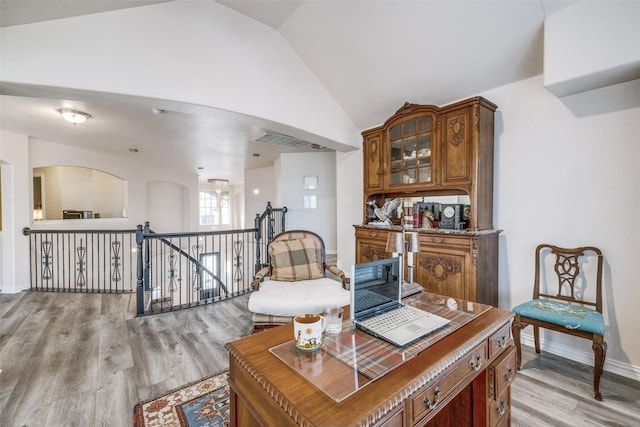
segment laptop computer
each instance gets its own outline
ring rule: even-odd
[[[401,302],[402,294],[402,279],[403,265],[401,256],[364,263],[352,265],[350,290],[351,298],[350,306],[351,320],[358,329],[392,343],[399,347],[405,346],[449,324],[450,320],[444,318]]]

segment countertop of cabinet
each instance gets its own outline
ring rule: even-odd
[[[416,228],[406,228],[405,231],[417,232],[423,234],[447,235],[462,236],[476,236],[490,234],[498,234],[503,231],[500,229],[475,230],[469,229],[459,230],[432,228],[434,229]],[[394,225],[392,226],[384,226],[365,224],[355,224],[354,227],[359,228],[375,230],[402,231],[403,227]]]

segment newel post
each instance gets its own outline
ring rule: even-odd
[[[255,234],[256,248],[256,254],[255,263],[254,270],[255,268],[254,274],[258,272],[261,267],[261,252],[260,248],[262,232],[261,225],[261,221],[260,214],[256,214],[254,221],[254,227],[256,230]]]
[[[144,315],[144,301],[143,258],[143,244],[144,238],[142,225],[137,225],[136,232],[136,241],[137,249],[136,253],[137,263],[137,275],[136,298],[136,316]]]

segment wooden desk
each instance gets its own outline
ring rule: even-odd
[[[408,361],[338,402],[320,390],[269,351],[273,347],[292,339],[293,334],[292,325],[287,325],[254,334],[228,344],[230,373],[231,422],[233,426],[371,426],[417,426],[432,425],[461,426],[510,425],[510,384],[515,374],[515,355],[510,330],[513,313],[492,307],[466,324],[440,340]],[[330,377],[340,369],[327,369],[326,375]]]

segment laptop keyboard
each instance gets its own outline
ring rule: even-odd
[[[360,323],[364,326],[378,333],[384,333],[390,330],[417,319],[425,315],[423,311],[415,309],[410,306],[404,306],[361,322]]]
[[[356,308],[355,307],[356,312],[364,311],[369,308],[381,305],[392,301],[392,299],[381,295],[374,292],[365,291],[363,292],[358,292],[355,304]]]

